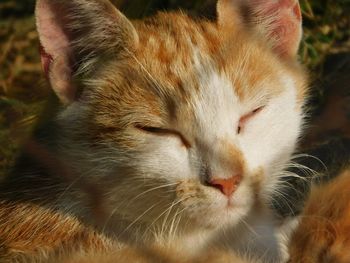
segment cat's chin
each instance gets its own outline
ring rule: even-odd
[[[186,213],[191,223],[191,227],[195,227],[209,229],[219,229],[227,227],[233,227],[243,220],[249,213],[252,207],[248,204],[243,204],[227,198],[225,197],[220,197],[211,202],[208,199],[207,202],[200,202],[196,203],[194,199],[192,203],[191,200],[184,204],[187,208],[187,212]]]
[[[181,203],[187,216],[190,220],[192,225],[204,228],[211,228],[215,229],[222,228],[229,226],[234,226],[244,219],[249,213],[254,203],[253,196],[246,185],[241,185],[233,195],[229,197],[226,196],[216,189],[206,187],[196,183],[187,181],[186,183],[180,184],[177,190],[178,198],[183,200]]]
[[[250,209],[246,207],[232,206],[225,206],[227,207],[222,207],[215,209],[208,209],[207,212],[202,212],[197,214],[193,214],[191,217],[199,227],[204,228],[216,229],[220,229],[228,227],[233,227],[243,220],[248,214]]]

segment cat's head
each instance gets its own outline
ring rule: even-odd
[[[97,187],[101,193],[100,201],[107,212],[108,217],[122,219],[131,224],[125,228],[146,224],[152,232],[156,229],[168,233],[184,226],[214,228],[235,224],[250,212],[252,207],[269,196],[278,180],[281,171],[293,152],[301,128],[306,85],[305,78],[296,61],[296,55],[301,33],[301,20],[298,2],[293,0],[261,1],[218,0],[216,22],[194,20],[181,13],[163,13],[143,21],[131,22],[106,0],[39,0],[36,11],[38,30],[43,49],[43,62],[52,87],[64,105],[57,117],[61,139],[58,151],[79,177]]]

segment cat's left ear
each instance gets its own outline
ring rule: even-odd
[[[239,27],[244,26],[251,27],[264,37],[270,44],[275,52],[280,56],[284,58],[294,58],[297,54],[302,35],[302,20],[300,6],[298,0],[218,0],[217,9],[219,25],[224,26],[230,25],[233,27]]]
[[[138,42],[138,35],[133,25],[120,11],[115,8],[109,0],[37,0],[36,7],[36,21],[40,42],[42,46],[41,54],[42,62],[46,76],[50,82],[52,88],[62,103],[66,105],[72,102],[76,99],[78,94],[76,84],[77,77],[88,76],[97,70],[99,65],[103,64],[111,60],[119,60],[126,56],[126,54],[136,49]]]

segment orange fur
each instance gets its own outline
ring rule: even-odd
[[[29,202],[27,204],[11,202],[0,202],[0,216],[1,220],[0,225],[0,262],[50,262],[50,258],[55,257],[59,258],[76,250],[88,251],[91,250],[95,253],[101,253],[109,251],[116,246],[115,241],[110,240],[88,227],[83,225],[80,221],[73,217],[58,212],[48,208],[40,207]]]
[[[350,169],[346,169],[338,178],[326,185],[314,188],[302,214],[301,222],[292,239],[290,248],[291,262],[296,263],[345,263],[350,262],[350,205]]]

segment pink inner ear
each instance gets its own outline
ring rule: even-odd
[[[301,26],[302,18],[299,3],[297,0],[277,0],[273,1],[257,0],[251,0],[251,7],[259,17],[267,28],[267,35],[275,41],[273,44],[275,50],[282,56],[295,56],[297,52],[301,38]]]
[[[49,5],[47,0],[38,1],[36,12],[37,26],[39,33],[41,44],[44,47],[45,53],[49,54],[53,59],[59,56],[69,57],[69,51],[70,42],[67,35],[64,31],[61,24],[56,15],[52,10],[53,7]]]
[[[251,7],[257,13],[264,17],[262,18],[276,15],[280,17],[282,13],[293,20],[294,20],[294,23],[300,24],[302,19],[301,14],[300,8],[298,0],[276,0],[272,1],[260,0],[253,0],[249,2]]]
[[[49,79],[49,74],[50,66],[52,62],[52,56],[47,53],[41,44],[40,45],[40,52],[42,67],[43,70],[46,78]]]
[[[75,88],[72,82],[72,72],[70,60],[71,52],[70,41],[60,20],[60,17],[56,17],[60,14],[60,6],[55,1],[47,0],[37,0],[36,12],[37,28],[39,35],[41,47],[40,48],[40,52],[42,65],[45,76],[50,82],[53,89],[63,103],[68,103],[74,100]]]
[[[300,6],[298,3],[296,3],[293,9],[294,16],[295,16],[297,20],[301,22],[302,18]]]

